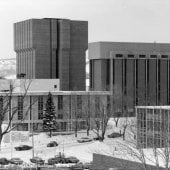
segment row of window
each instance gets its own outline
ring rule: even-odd
[[[160,121],[169,120],[170,115],[170,111],[169,110],[159,109],[138,109],[137,112],[137,119],[140,120],[149,120]]]
[[[149,137],[143,134],[140,134],[140,137],[138,139],[138,146],[141,147],[145,147],[143,148],[149,147],[147,148],[152,147],[154,147],[152,146],[159,148],[163,147],[170,146],[170,139],[166,137],[166,138],[162,136],[159,135],[161,134],[156,134],[153,136],[149,136]]]
[[[17,119],[19,120],[23,120],[24,118],[24,105],[23,96],[18,96],[17,107],[18,112]],[[80,95],[76,95],[74,99],[76,99],[76,110],[77,110],[76,114],[77,118],[82,118],[82,106],[83,108],[82,96]],[[38,96],[38,119],[43,119],[44,107],[44,105],[43,96]],[[58,97],[58,111],[62,111],[58,113],[58,119],[63,119],[63,113],[62,115],[63,105],[63,97],[64,96],[60,95]],[[100,108],[101,103],[100,100],[100,96],[96,96],[95,99],[95,116],[97,117],[99,116],[101,111]],[[0,96],[0,112],[3,112],[3,98],[4,97]],[[110,100],[109,96],[108,98],[107,96],[107,102],[111,101]],[[107,109],[110,109],[110,106],[108,102]],[[88,107],[90,107],[90,101],[88,104]],[[70,103],[70,108],[71,106],[71,101]]]
[[[116,54],[115,57],[118,58],[122,58],[126,55],[120,54]],[[158,55],[151,55],[148,57],[153,58],[157,58],[160,56]],[[135,58],[135,55],[128,54],[127,57],[130,58]],[[140,59],[141,58],[145,58],[148,56],[144,55],[138,55]],[[166,58],[164,59],[168,58],[168,55],[160,55],[161,58]]]
[[[18,96],[18,101],[17,105],[18,117],[17,115],[18,120],[22,120],[24,119],[23,114],[24,105],[23,100],[23,96]],[[42,119],[43,117],[44,105],[43,107],[44,102],[43,101],[43,96],[39,96],[38,99],[38,119]],[[63,96],[58,96],[58,110],[62,110],[63,108]],[[4,111],[5,113],[3,106],[4,108],[4,103],[3,98],[4,97],[0,96],[0,114],[2,115]],[[59,115],[58,118],[61,119],[63,118],[63,115]]]

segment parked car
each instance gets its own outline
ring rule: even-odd
[[[49,158],[48,161],[48,165],[53,165],[59,163],[66,163],[66,161],[65,157],[61,156],[56,156],[52,158]]]
[[[84,170],[83,163],[79,162],[81,163],[74,164],[76,165],[71,166],[71,170]]]
[[[34,157],[30,159],[30,162],[35,163],[41,165],[43,165],[45,161],[46,160],[41,159],[43,158],[38,157]]]
[[[96,137],[94,137],[93,140],[97,140],[102,141],[102,137],[100,136]]]
[[[77,157],[71,156],[66,158],[65,157],[65,162],[68,163],[78,163],[79,161],[79,159],[75,158]]]
[[[48,165],[53,165],[58,163],[58,159],[54,157],[55,158],[49,158],[48,161]]]
[[[80,143],[88,142],[92,141],[92,139],[87,137],[83,137],[79,139],[76,141]]]
[[[20,160],[22,159],[15,157],[17,158],[12,158],[9,160],[11,164],[14,164],[19,165],[23,164],[23,160]]]
[[[22,145],[15,147],[16,151],[21,151],[28,150],[32,149],[32,146],[25,145]]]
[[[8,165],[10,162],[8,159],[3,157],[4,158],[0,158],[0,164],[3,165]]]
[[[88,162],[90,163],[84,163],[83,166],[84,169],[90,169],[88,170],[92,169],[92,162]]]
[[[113,133],[108,135],[108,138],[115,138],[123,136],[122,135],[122,134],[115,132]]]
[[[46,147],[54,147],[58,146],[58,143],[56,141],[52,141],[46,145],[48,146]]]

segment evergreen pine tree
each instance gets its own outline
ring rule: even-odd
[[[48,97],[46,103],[45,112],[43,118],[43,127],[44,129],[49,131],[50,133],[50,138],[52,135],[52,130],[56,129],[56,121],[55,108],[52,95],[49,91]]]

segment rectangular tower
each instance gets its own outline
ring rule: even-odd
[[[85,58],[86,52],[88,45],[88,21],[78,21],[63,19],[43,18],[45,19],[32,19],[20,22],[14,24],[14,49],[16,53],[17,63],[17,75],[25,74],[25,78],[38,79],[60,79],[60,84],[61,90],[85,90]]]

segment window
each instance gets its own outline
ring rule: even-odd
[[[82,96],[81,95],[77,95],[77,113],[76,114],[77,118],[82,118]]]
[[[106,61],[106,84],[107,88],[106,86],[107,90],[109,90],[110,82],[110,60],[108,58]],[[112,74],[112,76],[113,76],[113,75]]]
[[[157,55],[150,55],[150,58],[157,58]]]
[[[168,55],[163,55],[160,57],[164,58],[168,58]]]
[[[147,119],[149,120],[153,120],[153,109],[147,109]]]
[[[111,113],[111,101],[110,96],[107,96],[107,112],[109,116]]]
[[[58,110],[62,110],[63,108],[63,96],[59,95],[58,98]]]
[[[154,109],[154,121],[160,121],[160,110],[158,109]]]
[[[59,55],[57,49],[56,52],[56,78],[59,78]],[[58,29],[57,28],[57,30],[58,30]],[[58,34],[57,33],[57,35],[58,35]]]
[[[116,54],[116,58],[122,58],[124,56],[121,54]]]
[[[23,96],[18,96],[18,120],[22,120],[23,118]]]
[[[99,96],[96,96],[95,99],[95,115],[96,117],[100,115],[100,100]]]
[[[43,96],[38,96],[38,119],[43,119]]]
[[[4,113],[3,112],[3,96],[0,96],[0,114]]]
[[[145,55],[139,55],[139,58],[145,58]]]
[[[58,114],[58,119],[63,119],[63,114]]]
[[[78,110],[82,110],[82,96],[78,95],[77,98],[77,108]]]
[[[134,55],[128,55],[128,58],[134,58]]]
[[[136,64],[136,83],[135,81],[136,85],[135,91],[136,93],[136,97],[135,104],[138,105],[138,60],[136,60],[136,63],[134,61],[134,66]],[[135,79],[135,78],[134,77],[134,79]]]

